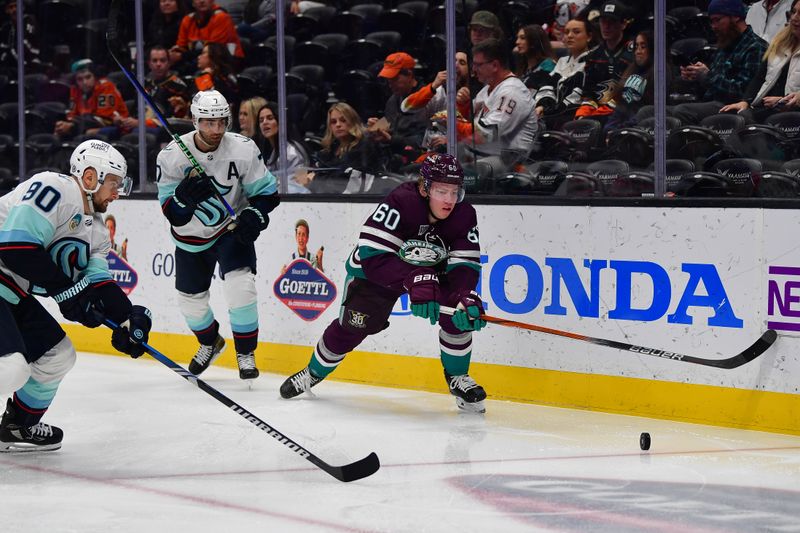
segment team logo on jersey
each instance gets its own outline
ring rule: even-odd
[[[130,294],[134,290],[138,283],[138,274],[131,266],[114,251],[110,250],[107,256],[107,260],[110,274],[114,280],[126,294]]]
[[[335,300],[337,293],[336,285],[320,271],[316,269],[305,259],[297,259],[288,265],[285,272],[277,278],[273,286],[274,292],[278,299],[288,307],[303,320],[312,321],[318,318],[331,304]]]
[[[78,227],[80,224],[82,218],[84,218],[79,214],[75,214],[69,222],[68,225],[70,231],[75,231]]]
[[[351,327],[362,329],[366,328],[366,321],[369,317],[368,314],[352,310],[348,310],[349,316],[348,322]]]
[[[405,242],[398,251],[398,254],[403,261],[413,265],[427,267],[433,266],[444,260],[447,256],[447,252],[445,248],[439,244],[421,240],[413,239]]]

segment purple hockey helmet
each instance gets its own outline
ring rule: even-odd
[[[434,153],[426,157],[421,166],[420,173],[423,179],[423,185],[426,192],[430,191],[431,184],[434,182],[453,184],[459,186],[459,194],[458,201],[463,200],[464,194],[464,172],[458,160],[453,156],[449,154],[444,154]]]

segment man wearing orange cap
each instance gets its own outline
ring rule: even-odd
[[[403,52],[397,52],[387,56],[383,67],[378,76],[385,79],[392,94],[387,101],[384,112],[384,117],[388,123],[388,128],[383,126],[377,117],[370,117],[367,122],[368,129],[374,141],[387,145],[392,153],[400,156],[400,160],[389,164],[395,168],[411,162],[422,152],[421,146],[427,124],[424,108],[405,113],[401,109],[402,102],[410,94],[419,89],[420,85],[414,74],[416,62],[412,56]]]

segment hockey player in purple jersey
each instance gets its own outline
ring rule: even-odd
[[[432,154],[422,163],[420,180],[398,186],[376,208],[362,227],[357,245],[346,263],[347,276],[339,317],[330,324],[317,344],[308,366],[287,379],[280,388],[282,398],[292,398],[310,389],[335,370],[347,353],[356,348],[367,336],[380,332],[389,325],[387,320],[397,299],[408,292],[412,314],[440,324],[439,337],[442,363],[446,380],[459,408],[469,411],[484,412],[485,390],[468,375],[473,333],[487,324],[479,318],[483,310],[481,299],[474,291],[480,276],[480,251],[476,212],[471,204],[464,202],[463,171],[458,161],[449,154]],[[457,310],[452,316],[440,313],[440,305],[456,306]]]

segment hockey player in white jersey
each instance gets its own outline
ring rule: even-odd
[[[227,302],[241,379],[254,379],[259,375],[254,355],[258,340],[257,296],[255,283],[256,261],[254,242],[269,223],[269,214],[280,202],[276,179],[266,168],[259,149],[250,138],[229,132],[231,113],[226,99],[216,90],[197,92],[190,107],[196,130],[181,136],[182,141],[205,171],[209,178],[198,177],[185,155],[174,141],[161,151],[157,159],[157,176],[159,200],[164,214],[171,224],[171,234],[176,246],[176,288],[178,292],[180,309],[200,345],[188,368],[195,376],[205,371],[224,349],[225,343],[209,303],[209,290],[215,266],[219,262],[224,294]],[[219,199],[220,194],[236,212],[235,226],[224,205]]]
[[[109,144],[98,140],[87,140],[76,148],[70,159],[70,176],[48,171],[36,174],[0,199],[0,394],[14,393],[8,402],[0,424],[0,452],[39,451],[54,450],[61,447],[63,432],[60,428],[39,422],[55,397],[60,381],[75,363],[76,351],[59,324],[32,294],[53,296],[65,318],[90,327],[98,327],[104,316],[123,326],[112,332],[112,346],[136,358],[143,354],[151,323],[150,312],[142,306],[134,306],[110,275],[106,258],[110,248],[110,238],[101,215],[117,197],[129,193],[131,182],[126,176],[127,164],[122,155]]]

